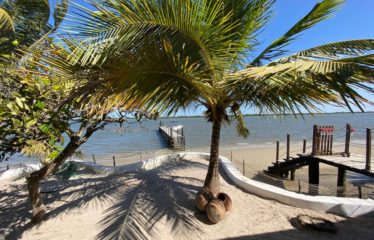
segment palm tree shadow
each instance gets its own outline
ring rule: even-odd
[[[124,186],[128,182],[133,181],[132,174],[124,176],[94,177],[93,178],[64,180],[51,179],[41,182],[41,190],[46,207],[48,212],[47,219],[62,215],[78,208],[82,208],[90,206],[98,207],[109,202],[113,202],[113,197],[120,186]],[[31,206],[27,192],[26,184],[13,184],[8,186],[7,190],[0,193],[0,240],[3,236],[6,239],[17,239],[21,237],[23,232],[36,225],[31,223]]]
[[[169,170],[176,170],[191,167],[191,164],[206,168],[206,165],[182,160],[177,163],[168,164],[159,168],[143,173],[139,173],[136,177],[142,182],[125,195],[118,196],[118,201],[111,207],[106,210],[103,219],[99,222],[100,232],[96,237],[99,239],[143,239],[156,238],[159,231],[157,223],[161,221],[163,225],[168,225],[167,229],[172,229],[170,234],[177,236],[180,235],[185,235],[184,231],[188,232],[190,236],[201,232],[199,220],[195,218],[196,211],[193,200],[202,183],[201,179],[173,176],[169,174]]]
[[[196,178],[173,176],[170,171],[186,169],[192,167],[197,167],[206,169],[206,165],[189,161],[181,160],[174,163],[170,163],[150,171],[129,173],[125,175],[109,176],[105,177],[101,176],[64,180],[50,179],[41,184],[41,190],[45,193],[43,197],[48,210],[48,218],[54,218],[78,209],[82,210],[86,207],[102,208],[104,206],[110,206],[105,212],[102,220],[98,223],[100,231],[96,238],[100,239],[127,238],[135,238],[144,239],[149,237],[149,231],[153,234],[156,223],[161,220],[170,225],[176,235],[179,231],[190,230],[199,231],[200,222],[193,217],[196,210],[193,201],[195,194],[202,184],[202,180]],[[9,186],[6,192],[0,192],[0,238],[11,239],[19,239],[24,231],[34,226],[30,221],[31,209],[25,184],[14,184]]]

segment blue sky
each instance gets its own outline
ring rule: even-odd
[[[347,0],[341,10],[335,13],[335,16],[304,32],[299,39],[293,42],[289,47],[290,52],[301,50],[330,42],[352,39],[374,38],[374,0]],[[308,13],[319,0],[277,0],[273,9],[274,15],[266,29],[260,34],[259,39],[262,43],[257,51],[259,52],[277,38],[281,36],[295,23]],[[340,108],[332,106],[323,106],[322,110],[326,112],[349,111],[346,109]],[[192,109],[186,112],[181,112],[176,115],[201,115],[202,109]],[[369,94],[364,94],[365,97],[374,102],[374,96]],[[246,109],[245,113],[257,113],[252,109]],[[374,111],[374,106],[364,108],[367,111]],[[75,1],[78,2],[84,2],[81,0]]]
[[[291,52],[301,50],[323,44],[331,42],[353,39],[374,38],[374,0],[347,0],[341,10],[335,13],[335,16],[320,23],[314,27],[304,32],[299,39],[293,42],[288,48]],[[316,0],[278,0],[273,9],[273,17],[265,30],[260,35],[260,39],[262,43],[258,51],[260,52],[274,40],[282,35],[299,20],[309,12],[318,1]],[[328,105],[320,107],[325,112],[337,112],[348,111],[347,109]],[[200,115],[201,109],[196,109],[185,112],[178,113],[178,115]],[[374,101],[374,96],[371,94],[363,93],[367,99]],[[367,106],[364,111],[374,111],[374,106]],[[244,113],[257,113],[252,109],[245,109]]]

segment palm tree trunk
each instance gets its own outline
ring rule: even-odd
[[[218,168],[219,160],[218,162],[219,153],[220,131],[221,131],[222,119],[221,117],[217,117],[213,120],[212,129],[211,144],[210,157],[208,171],[205,179],[204,186],[204,187],[208,188],[211,193],[215,196],[220,192],[219,170]]]

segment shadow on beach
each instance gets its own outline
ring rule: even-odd
[[[210,236],[204,234],[202,226],[209,225],[205,214],[198,213],[194,205],[195,194],[204,183],[200,178],[181,176],[172,171],[186,171],[191,168],[206,171],[207,165],[193,161],[181,160],[177,162],[172,162],[152,170],[105,177],[88,175],[88,177],[65,180],[50,179],[41,184],[45,203],[48,208],[48,219],[59,218],[67,214],[77,213],[94,210],[100,216],[98,220],[91,221],[95,232],[91,232],[94,239],[151,239],[160,234],[169,234],[168,240],[174,235],[180,238],[197,239]],[[36,226],[32,226],[29,220],[31,216],[31,207],[29,202],[25,184],[10,184],[6,190],[0,193],[0,240],[4,235],[6,239],[20,239],[25,231]],[[373,215],[348,219],[335,223],[338,230],[338,234],[301,230],[297,228],[257,234],[248,235],[249,229],[241,229],[242,236],[227,239],[351,239],[352,235],[357,239],[370,239],[374,223]],[[232,184],[225,174],[221,170],[221,175],[228,184]],[[258,204],[260,200],[253,197],[251,201],[252,205]],[[211,226],[213,228],[229,226],[223,222],[221,226],[217,225]],[[273,212],[271,217],[275,220],[280,215]],[[357,227],[357,234],[351,231]],[[293,218],[287,220],[292,224]],[[232,222],[232,218],[224,220]],[[235,204],[239,208],[239,201]],[[261,224],[260,220],[256,223]]]
[[[73,211],[84,211],[85,207],[101,209],[104,205],[109,207],[104,210],[101,221],[97,225],[99,232],[96,239],[147,239],[151,237],[152,232],[158,230],[153,228],[155,224],[163,218],[166,223],[172,225],[171,229],[176,233],[187,230],[193,232],[199,231],[199,220],[194,217],[196,211],[193,200],[202,183],[200,179],[185,177],[171,176],[164,173],[174,170],[188,168],[192,166],[206,169],[206,165],[182,160],[177,163],[172,163],[149,171],[132,173],[124,175],[72,179],[68,180],[60,180],[52,179],[45,181],[41,184],[41,191],[44,192],[43,197],[48,210],[48,219],[54,218]],[[22,233],[33,226],[30,221],[31,209],[25,183],[9,185],[6,192],[0,192],[0,238],[5,235],[5,239],[16,239],[22,237]],[[194,184],[185,184],[186,181]]]

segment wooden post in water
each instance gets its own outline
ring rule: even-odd
[[[319,191],[318,184],[319,186],[319,162],[316,160],[312,158],[309,161],[308,173],[309,177],[309,193],[313,195],[318,195]]]
[[[298,192],[300,195],[301,191],[301,182],[299,179],[298,184]]]
[[[10,166],[9,168],[9,164],[7,164],[7,170],[9,170]]]
[[[370,128],[367,128],[366,131],[366,162],[365,169],[369,171],[371,170],[371,147],[372,133]]]
[[[362,188],[363,187],[359,186],[358,187],[359,198],[362,199],[363,198],[362,193]]]
[[[349,125],[348,123],[346,126],[346,135],[345,146],[345,150],[344,152],[346,157],[350,157],[350,151],[349,153],[350,143],[351,127],[350,123]]]
[[[295,170],[291,170],[290,173],[290,180],[293,181],[295,180]]]
[[[343,167],[338,167],[338,171],[337,186],[337,196],[341,197],[345,196],[346,188],[346,169]]]
[[[116,167],[115,155],[114,157],[113,155],[113,166]]]
[[[316,155],[317,153],[317,149],[318,141],[317,137],[318,133],[318,126],[316,125],[313,126],[313,131],[312,146],[312,155]]]
[[[304,138],[303,143],[303,152],[305,155],[306,151],[306,141]]]
[[[243,158],[243,176],[245,176],[245,163]]]
[[[290,136],[291,135],[287,134],[287,144],[286,148],[287,148],[286,156],[286,160],[289,160],[290,156]]]
[[[309,165],[308,170],[309,178],[309,182],[310,184],[314,184],[318,185],[319,183],[319,162],[317,160],[313,159],[311,159]]]
[[[95,163],[96,165],[96,162],[94,154],[92,154],[94,164]]]
[[[140,153],[140,161],[142,161],[142,153],[140,151],[139,155]]]
[[[279,161],[279,141],[277,141],[276,144],[276,162],[278,165]]]
[[[233,160],[233,155],[231,150],[231,154],[230,157],[232,163]]]

